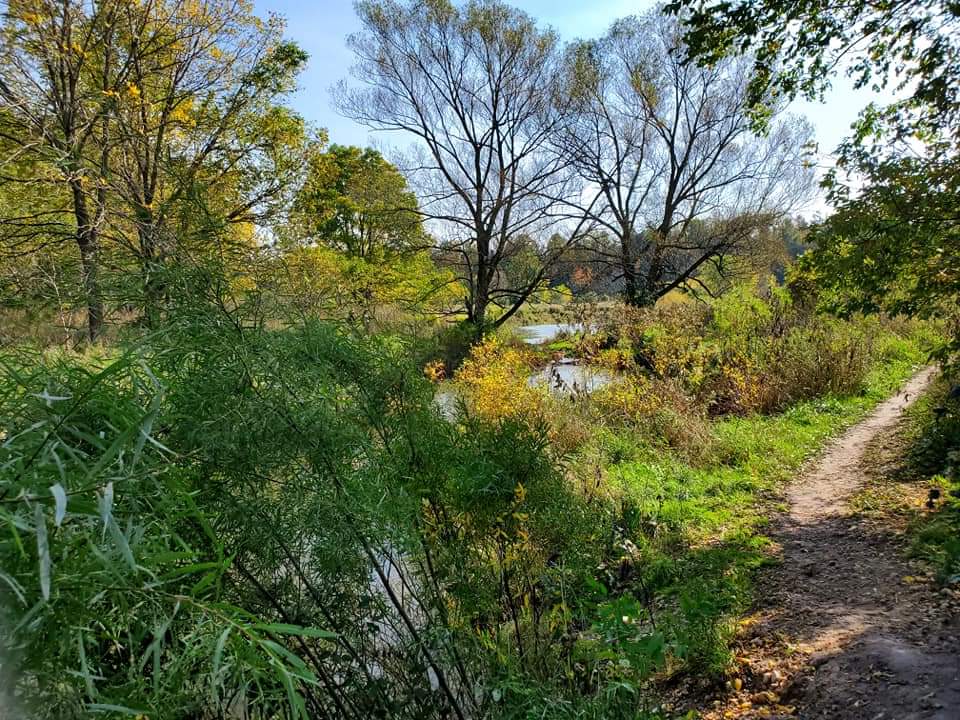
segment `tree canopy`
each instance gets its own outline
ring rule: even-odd
[[[896,91],[898,98],[884,107],[872,104],[863,109],[849,136],[836,151],[836,165],[827,175],[823,184],[836,210],[812,235],[819,250],[805,262],[817,271],[817,281],[832,289],[829,302],[838,310],[884,310],[930,316],[954,313],[958,301],[957,204],[960,193],[960,136],[956,132],[960,110],[957,93],[960,86],[960,10],[955,2],[919,0],[826,4],[812,0],[789,2],[773,0],[703,4],[685,0],[668,4],[667,10],[681,14],[688,29],[686,35],[692,58],[709,64],[731,52],[749,52],[754,59],[753,100],[759,101],[764,93],[777,92],[790,96],[820,97],[839,73],[851,76],[856,87],[887,88]],[[960,347],[960,330],[944,352]]]
[[[219,227],[261,219],[270,212],[301,166],[295,159],[303,138],[302,121],[281,104],[307,57],[296,45],[282,40],[282,23],[275,19],[265,23],[241,3],[183,0],[131,3],[110,0],[98,3],[37,1],[11,4],[3,19],[0,71],[0,120],[6,140],[17,145],[22,172],[5,174],[2,183],[55,188],[62,201],[40,213],[15,215],[3,225],[6,252],[21,255],[41,246],[72,239],[77,247],[89,338],[96,338],[104,319],[104,265],[132,268],[112,289],[113,298],[141,306],[148,320],[155,321],[167,295],[163,276],[170,257],[191,255],[198,239],[224,241]],[[139,289],[132,293],[126,278],[140,276]]]
[[[353,257],[378,257],[386,253],[408,252],[426,247],[427,240],[424,234],[416,196],[410,189],[403,175],[376,150],[334,145],[325,152],[314,154],[311,159],[307,178],[296,199],[293,210],[295,218],[300,225],[297,231],[303,238],[334,247]]]

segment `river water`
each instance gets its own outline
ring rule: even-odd
[[[548,323],[522,326],[517,330],[526,343],[536,345],[544,344],[553,340],[562,334],[575,334],[583,331],[583,326],[579,324],[559,323]]]
[[[612,382],[615,377],[610,372],[587,365],[576,359],[564,358],[550,363],[545,367],[532,373],[528,379],[528,384],[532,386],[545,385],[552,392],[559,395],[574,395],[580,393],[589,393]],[[519,331],[527,344],[541,345],[551,341],[561,334],[571,334],[583,331],[583,326],[575,324],[540,324],[519,327]],[[445,383],[436,393],[435,401],[445,417],[452,420],[456,418],[459,400],[458,394],[454,388]]]

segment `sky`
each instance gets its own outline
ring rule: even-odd
[[[353,57],[346,45],[346,37],[360,28],[351,0],[254,0],[257,14],[277,13],[287,19],[287,38],[296,42],[311,55],[307,68],[300,78],[298,91],[292,99],[292,106],[312,125],[328,129],[330,142],[352,145],[407,145],[401,140],[372,134],[365,128],[339,115],[331,106],[330,90],[341,79],[348,79]],[[564,40],[600,36],[616,18],[646,10],[655,3],[651,0],[513,0],[512,4],[536,18],[542,25],[554,28]],[[885,101],[868,90],[854,90],[848,79],[840,77],[836,80],[824,104],[796,101],[791,110],[807,117],[814,126],[822,156],[820,166],[830,165],[829,154],[847,134],[860,109],[873,100]],[[817,199],[808,206],[807,214],[826,210],[822,200]]]

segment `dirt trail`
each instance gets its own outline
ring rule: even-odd
[[[904,558],[903,542],[851,515],[848,500],[867,481],[867,463],[886,434],[893,432],[903,411],[934,377],[933,368],[917,374],[899,393],[880,405],[873,414],[838,438],[787,493],[789,508],[774,536],[782,550],[782,563],[761,578],[762,608],[745,622],[737,645],[740,676],[721,697],[701,708],[704,718],[790,718],[844,720],[960,720],[960,625],[953,605],[927,583],[912,581],[914,572]]]

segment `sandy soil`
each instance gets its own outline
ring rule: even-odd
[[[761,603],[756,614],[743,621],[737,643],[738,676],[732,677],[727,689],[698,703],[703,718],[790,718],[848,720],[960,720],[960,619],[954,592],[940,591],[918,576],[905,559],[903,539],[850,513],[849,499],[863,486],[878,443],[895,437],[899,416],[933,378],[934,369],[926,369],[913,378],[899,393],[880,405],[873,414],[838,438],[787,492],[788,509],[772,536],[779,544],[783,562],[760,578]]]

